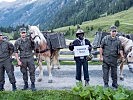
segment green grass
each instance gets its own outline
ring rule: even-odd
[[[75,65],[75,61],[60,61],[60,65]],[[89,65],[101,65],[102,63],[98,61],[89,61],[89,63],[88,61]],[[17,65],[17,61],[16,60],[12,62],[14,63],[12,64]],[[46,65],[46,62],[42,61],[44,62],[41,64]],[[38,64],[36,60],[35,62],[36,66]]]
[[[75,62],[73,61],[60,61],[60,65],[75,65]],[[42,61],[44,62],[41,64],[46,65],[46,62]],[[34,63],[37,65],[37,62]]]
[[[30,91],[17,91],[13,92],[9,91],[0,92],[0,100],[80,100],[82,99],[78,96],[73,95],[71,92],[63,90],[42,90],[33,92],[29,90]]]
[[[102,65],[102,62],[98,61],[89,61],[89,65]]]
[[[97,28],[102,28],[102,30],[106,30],[107,32],[109,31],[109,27],[114,24],[116,20],[119,20],[120,21],[120,25],[118,29],[119,32],[129,33],[133,33],[133,7],[129,9],[115,14],[114,15],[110,15],[106,17],[102,17],[95,20],[83,22],[82,25],[80,25],[82,29],[86,31],[86,27],[90,27],[93,26],[94,30],[87,33],[86,36],[88,38],[92,41],[94,37],[95,32],[99,29]],[[67,27],[63,27],[55,29],[54,31],[57,31],[66,32],[69,28],[70,27],[70,29],[72,29],[76,30],[77,27],[75,26],[66,26]]]
[[[0,100],[89,100],[87,99],[83,99],[83,97],[81,97],[86,95],[86,92],[81,90],[77,90],[79,91],[83,91],[81,92],[77,92],[79,93],[75,94],[76,92],[74,94],[75,89],[73,92],[73,88],[71,92],[71,90],[41,90],[33,92],[29,90],[25,91],[19,90],[14,92],[10,91],[0,91]],[[83,87],[85,91],[86,90],[91,92],[91,94],[94,94],[93,90],[94,92],[95,90],[95,94],[97,93],[99,94],[103,92],[103,89],[99,86],[96,86],[97,89],[94,90],[93,86],[89,87]],[[128,100],[132,100],[133,100],[133,90],[127,90],[123,89],[125,90],[121,89],[124,90],[119,92],[120,93],[124,92],[127,95],[129,95]],[[112,92],[110,93],[115,94],[115,92],[119,93],[116,91],[122,90],[120,89],[115,91],[111,89],[109,89],[111,90],[107,92]],[[118,99],[121,100],[126,100],[128,99]],[[78,95],[81,94],[83,95]],[[107,99],[102,99],[105,100]],[[101,88],[102,90],[100,90]],[[119,96],[121,96],[120,94]],[[101,100],[100,98],[99,100]]]
[[[3,36],[8,36],[11,41],[13,38],[13,34],[6,33],[2,33],[5,35]]]

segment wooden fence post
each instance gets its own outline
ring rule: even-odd
[[[96,52],[97,50],[97,48],[93,48],[93,51]],[[93,55],[94,58],[97,58],[97,55]]]

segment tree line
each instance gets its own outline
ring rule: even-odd
[[[0,30],[1,32],[6,33],[13,34],[13,39],[15,40],[19,38],[20,36],[19,29],[23,27],[28,28],[28,26],[23,24],[21,25],[19,25],[15,27],[10,26],[8,27],[2,27],[1,25]]]
[[[70,1],[72,2],[70,2],[64,7],[63,7],[61,11],[57,13],[57,17],[56,15],[53,21],[51,22],[54,22],[49,24],[53,24],[49,26],[53,28],[63,27],[66,26],[80,24],[81,26],[82,22],[96,19],[103,16],[111,15],[118,12],[129,9],[129,8],[133,6],[133,0],[77,0],[79,1],[75,3],[75,1],[71,0]]]

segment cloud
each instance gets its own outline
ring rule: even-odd
[[[6,1],[7,2],[12,2],[17,0],[0,0],[0,2]]]

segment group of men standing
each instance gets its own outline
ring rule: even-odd
[[[16,82],[14,74],[14,67],[11,60],[11,56],[14,52],[18,65],[21,66],[20,69],[23,75],[24,85],[23,90],[27,90],[29,88],[28,83],[28,70],[29,72],[31,84],[31,88],[34,92],[35,88],[35,68],[33,54],[34,46],[34,42],[33,42],[27,37],[26,36],[26,29],[24,28],[20,28],[20,36],[22,36],[18,39],[16,41],[14,45],[7,41],[3,40],[2,36],[4,35],[1,32],[0,35],[0,91],[4,90],[5,78],[5,70],[9,78],[9,80],[12,85],[12,90],[14,91],[17,89],[16,84]],[[123,53],[122,47],[121,43],[119,39],[116,35],[117,31],[115,26],[111,26],[110,31],[110,35],[106,36],[102,39],[102,42],[100,48],[100,61],[104,62],[102,66],[103,74],[104,87],[109,87],[108,83],[109,79],[109,71],[111,68],[112,85],[115,89],[116,88],[118,87],[117,80],[117,60],[119,55],[121,55],[122,58],[124,58]],[[74,57],[74,59],[76,63],[76,80],[82,82],[81,75],[82,77],[82,65],[84,74],[85,85],[89,85],[90,77],[89,79],[88,64],[88,57],[86,56],[80,56],[78,57]],[[69,48],[72,52],[73,51],[75,46],[79,46],[88,45],[88,52],[91,54],[92,47],[90,42],[89,40],[84,38],[84,31],[80,29],[77,30],[76,35],[77,38],[71,43],[70,42]]]
[[[26,28],[20,28],[20,36],[21,36],[20,38],[16,40],[14,45],[11,43],[5,40],[4,41],[2,35],[4,34],[0,33],[0,91],[2,91],[4,90],[5,78],[5,70],[9,78],[9,80],[12,85],[12,90],[15,91],[17,89],[16,84],[16,80],[14,74],[14,67],[12,63],[11,55],[14,53],[18,64],[20,67],[21,65],[20,69],[23,75],[24,85],[23,90],[27,90],[29,88],[28,83],[28,70],[29,72],[31,84],[31,90],[34,91],[36,90],[35,85],[35,68],[33,54],[34,46],[34,42],[33,42],[27,37],[26,36]]]

